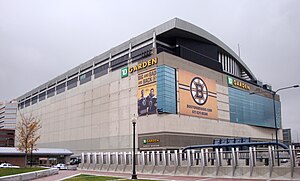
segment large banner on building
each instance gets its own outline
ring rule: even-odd
[[[137,95],[138,103],[138,115],[141,116],[149,114],[153,114],[157,113],[157,101],[156,76],[156,68],[153,68],[138,74],[138,91]]]
[[[180,98],[179,109],[180,114],[199,117],[214,119],[218,118],[217,104],[216,85],[216,81],[182,70],[179,70],[179,94]]]

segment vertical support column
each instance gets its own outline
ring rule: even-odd
[[[223,154],[223,150],[224,149],[220,148],[219,155],[219,166],[222,166]]]
[[[182,164],[182,157],[183,155],[182,150],[179,150],[179,155],[178,162],[178,166],[181,166]]]
[[[289,152],[290,160],[291,174],[291,178],[293,178],[294,169],[295,165],[295,158],[294,145],[292,146],[293,145],[289,145]]]
[[[161,154],[162,154],[162,165],[165,166],[167,165],[166,156],[166,152],[164,149]]]
[[[274,167],[276,162],[275,161],[275,156],[276,158],[275,153],[275,148],[276,147],[272,146],[272,159],[273,165]],[[278,150],[277,149],[277,151],[278,151]]]
[[[271,146],[268,146],[269,158],[269,177],[271,177],[274,164],[273,159],[273,152],[272,154],[273,151]]]
[[[187,161],[188,163],[187,164],[189,168],[192,164],[191,161],[191,150],[187,150],[186,152],[187,156]]]
[[[252,147],[249,147],[249,160],[250,172],[250,176],[252,176],[253,168],[253,154]]]
[[[145,163],[145,152],[143,150],[141,153],[141,163],[144,167]]]
[[[155,151],[152,151],[151,154],[152,165],[155,166],[156,164],[155,155]]]
[[[153,35],[153,44],[152,46],[155,50],[156,46],[156,32],[154,30]]]
[[[136,153],[137,157],[136,155],[137,160],[136,161],[137,165],[141,165],[141,152],[137,151]]]
[[[236,153],[235,151],[236,155],[236,166],[240,165],[239,164],[240,155],[239,154],[239,148],[236,148]]]
[[[125,151],[123,154],[124,165],[127,165],[127,153]],[[125,168],[125,167],[124,166],[124,168]]]
[[[104,164],[103,155],[104,157],[103,152],[100,152],[99,155],[100,155],[100,159],[99,160],[100,164]]]
[[[150,165],[150,152],[148,150],[146,154],[147,165]]]
[[[195,150],[191,150],[193,151],[190,153],[192,153],[191,157],[192,161],[191,160],[192,164],[192,165],[196,165],[195,156]]]
[[[107,152],[107,159],[106,157],[107,161],[107,165],[108,163],[110,166],[111,162],[111,153],[109,152]]]
[[[206,162],[205,158],[204,149],[201,149],[201,157],[200,155],[201,166],[204,167],[205,165],[205,160]]]
[[[179,166],[179,164],[178,161],[179,163],[178,158],[178,150],[174,150],[174,158],[175,166]]]
[[[234,176],[237,164],[237,162],[235,148],[233,148],[231,149],[232,159],[232,176]]]
[[[119,165],[119,153],[117,152],[115,152],[115,164],[118,165]]]
[[[156,165],[160,165],[160,154],[161,154],[158,150],[156,153],[156,163],[157,161]]]
[[[256,147],[253,147],[253,166],[256,166],[257,154]]]
[[[82,152],[81,155],[81,163],[85,163],[86,161],[84,156],[85,156],[84,152]]]
[[[208,149],[205,149],[205,155],[204,153],[205,163],[204,161],[205,165],[206,166],[207,166],[209,157],[209,154]]]
[[[220,157],[219,150],[217,147],[215,150],[216,160],[217,164],[216,165],[217,169],[216,170],[216,175],[218,175],[219,169],[220,165],[221,167],[220,161]]]
[[[97,153],[95,151],[93,154],[93,163],[96,164],[97,164]]]
[[[166,165],[170,165],[171,163],[171,154],[170,150],[167,150],[166,161]]]
[[[90,158],[91,153],[87,153],[87,163],[90,164],[91,163]]]

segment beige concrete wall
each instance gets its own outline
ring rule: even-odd
[[[120,69],[86,83],[42,101],[21,110],[25,114],[31,113],[42,120],[42,127],[40,130],[41,138],[37,145],[41,147],[57,147],[68,148],[76,152],[80,152],[84,150],[96,151],[113,150],[129,150],[131,147],[131,124],[130,120],[137,111],[136,99],[137,89],[137,81],[135,75],[121,79],[120,74]]]

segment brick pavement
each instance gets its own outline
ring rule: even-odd
[[[271,179],[265,180],[267,179],[246,179],[226,178],[212,178],[206,177],[186,176],[178,176],[164,175],[144,174],[138,174],[138,178],[140,179],[159,180],[163,180],[184,181],[237,181],[241,180],[246,181],[272,181]],[[130,173],[126,173],[106,172],[95,171],[75,170],[61,170],[60,169],[59,174],[51,176],[38,179],[35,179],[35,181],[57,181],[62,180],[67,177],[70,177],[77,174],[89,174],[105,176],[112,176],[124,178],[128,179],[132,178]]]

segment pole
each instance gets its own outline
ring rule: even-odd
[[[30,165],[32,168],[33,163],[32,165],[33,155],[33,144],[31,144],[31,158]]]
[[[278,133],[277,122],[276,109],[275,102],[275,98],[276,92],[274,92],[272,93],[273,103],[274,118],[275,130],[275,134],[276,138],[275,136],[276,141],[277,157],[277,161],[279,167],[280,165],[279,153],[278,142]]]
[[[131,123],[133,124],[133,155],[132,156],[133,160],[133,164],[132,162],[133,168],[132,179],[137,179],[136,169],[135,166],[136,168],[135,153],[135,130],[136,122]]]

